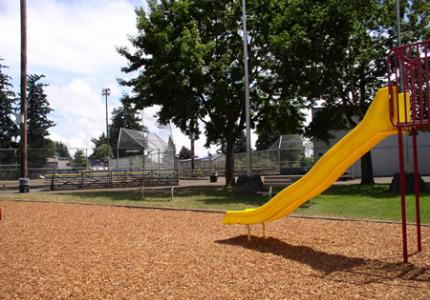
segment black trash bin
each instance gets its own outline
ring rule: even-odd
[[[25,193],[29,192],[29,187],[30,179],[28,178],[19,178],[19,192],[21,193]]]
[[[211,175],[210,178],[210,182],[217,182],[217,179],[218,177],[216,173],[215,173]]]

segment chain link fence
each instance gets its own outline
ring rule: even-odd
[[[314,164],[313,147],[311,142],[299,135],[283,135],[270,147],[266,150],[256,151],[251,151],[251,162],[253,174],[267,175],[284,174],[304,174]],[[194,177],[206,177],[214,174],[223,175],[225,172],[225,154],[217,154],[203,158],[196,158],[194,161],[194,171],[192,170],[191,161],[190,159],[179,161],[178,168],[179,174],[181,178]],[[238,175],[246,174],[247,163],[246,158],[246,153],[236,153],[234,159],[235,174]]]

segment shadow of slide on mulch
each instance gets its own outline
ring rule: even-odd
[[[310,266],[314,270],[321,272],[326,279],[354,284],[366,284],[374,282],[385,282],[398,279],[409,281],[414,281],[426,283],[430,282],[430,267],[426,266],[422,267],[411,264],[395,263],[391,263],[378,260],[367,259],[327,253],[313,249],[307,246],[296,246],[272,237],[264,238],[252,236],[252,240],[248,242],[246,234],[224,240],[219,240],[214,242],[221,244],[239,246],[263,253],[269,253]]]

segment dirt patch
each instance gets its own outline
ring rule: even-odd
[[[216,298],[240,299],[245,298],[326,298],[353,298],[430,299],[430,228],[423,228],[423,252],[410,257],[411,264],[401,264],[401,225],[288,218],[266,225],[269,238],[261,239],[261,226],[252,226],[253,238],[247,243],[244,226],[225,226],[221,224],[222,214],[168,211],[60,204],[2,202],[3,219],[0,224],[0,299],[18,298],[23,299],[82,298],[86,299],[127,298],[199,299]],[[410,251],[414,248],[414,227],[409,227]]]

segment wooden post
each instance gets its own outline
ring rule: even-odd
[[[55,181],[54,180],[55,176],[54,172],[51,176],[51,182],[50,189],[53,190],[54,190],[55,186]]]
[[[21,96],[20,107],[21,110],[20,115],[20,156],[20,178],[26,178],[28,177],[27,136],[27,89],[27,22],[27,17],[26,0],[21,0],[20,3],[21,25],[21,59],[20,82],[20,92],[21,90],[20,98]],[[29,192],[22,185],[21,187],[23,181],[20,180],[20,192]]]

